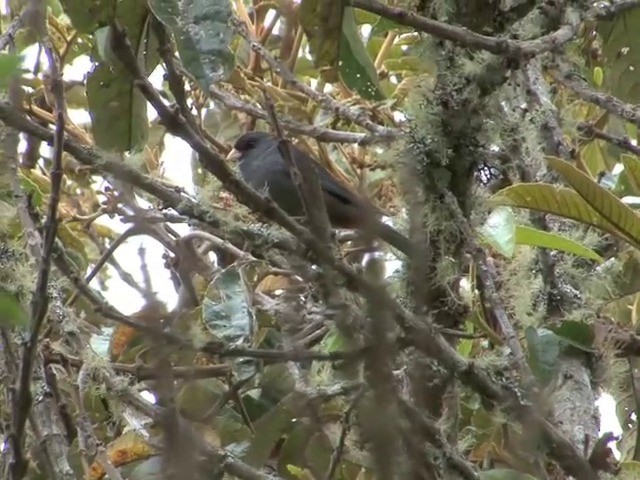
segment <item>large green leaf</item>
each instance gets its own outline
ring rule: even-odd
[[[294,465],[301,466],[305,465],[307,461],[306,457],[306,449],[300,446],[308,446],[312,437],[316,431],[312,422],[306,421],[303,419],[294,423],[283,444],[278,459],[279,470],[282,471],[286,470],[288,465]]]
[[[154,14],[170,29],[175,37],[182,64],[194,77],[202,89],[207,93],[211,84],[228,78],[234,66],[235,58],[229,47],[232,39],[232,31],[229,24],[232,14],[229,0],[150,0],[149,5]]]
[[[113,17],[117,4],[116,0],[60,0],[65,12],[70,19],[75,29],[82,33],[92,33],[99,27],[107,25]]]
[[[508,257],[512,256],[515,250],[516,227],[515,222],[515,216],[510,208],[503,207],[499,207],[491,213],[482,227],[481,232],[486,240],[501,254]]]
[[[254,318],[242,277],[238,269],[230,267],[226,269],[214,278],[206,293],[206,297],[203,302],[203,320],[208,329],[217,337],[232,345],[250,340],[253,332]]]
[[[568,162],[555,158],[549,158],[549,163],[552,168],[561,174],[564,178],[589,205],[614,227],[618,234],[624,238],[636,248],[640,248],[640,220],[633,210],[623,203],[613,194],[599,185],[595,181]]]
[[[251,465],[258,466],[262,466],[267,460],[274,447],[280,438],[292,428],[295,415],[291,405],[296,395],[292,394],[283,399],[277,406],[254,423],[255,436],[252,440],[250,445],[243,458],[244,461]]]
[[[25,327],[27,325],[29,318],[19,301],[14,294],[0,290],[0,327],[7,328],[17,326]]]
[[[519,245],[526,245],[562,251],[594,260],[602,262],[602,257],[592,250],[585,246],[575,241],[552,232],[547,232],[533,228],[519,225],[515,231],[515,243]]]
[[[562,341],[582,350],[592,352],[593,350],[592,346],[595,338],[595,334],[592,327],[588,323],[571,320],[564,320],[558,327],[550,327],[551,330],[562,339]]]
[[[23,59],[22,55],[8,54],[4,53],[0,53],[0,87],[6,88],[8,84],[10,79],[14,77],[19,75]]]
[[[196,421],[203,420],[224,394],[226,390],[224,383],[217,379],[216,378],[206,379],[193,380],[184,384],[176,396],[176,402],[180,412],[185,418]]]
[[[493,196],[490,201],[495,204],[523,208],[556,215],[593,226],[613,235],[626,239],[618,230],[618,229],[604,218],[595,210],[575,191],[569,188],[543,183],[520,183],[504,189]]]
[[[526,245],[563,251],[602,262],[602,257],[590,249],[572,240],[557,234],[543,231],[528,227],[515,224],[515,217],[509,208],[501,207],[492,212],[481,229],[484,239],[501,254],[509,257],[513,255],[516,245]]]
[[[357,92],[364,98],[371,100],[383,100],[385,97],[381,90],[377,73],[373,62],[367,51],[359,32],[356,22],[353,8],[347,6],[344,10],[342,25],[342,36],[340,42],[340,72],[342,79],[347,86]]]
[[[560,353],[560,338],[553,332],[543,328],[537,330],[530,326],[525,329],[525,337],[527,341],[528,351],[528,363],[537,379],[544,385],[548,384],[556,371],[558,363],[557,361]]]
[[[119,66],[111,67],[105,63],[99,64],[87,77],[87,96],[92,125],[92,131],[96,143],[101,149],[122,152],[140,148],[146,141],[148,133],[148,122],[146,101],[143,95],[137,90],[128,74]]]
[[[612,19],[598,22],[598,31],[603,39],[600,46],[606,65],[603,88],[624,101],[634,103],[640,102],[640,83],[637,72],[640,68],[640,58],[637,53],[640,49],[640,37],[637,33],[640,28],[640,9],[636,8],[617,15]]]
[[[97,48],[101,53],[102,60],[87,77],[87,96],[92,125],[92,130],[97,146],[106,150],[121,152],[140,149],[145,144],[148,134],[147,104],[145,98],[134,85],[130,76],[119,63],[110,50],[109,26],[97,33],[96,37],[100,44]],[[149,34],[149,25],[150,13],[145,2],[134,0],[123,0],[118,3],[115,17],[125,30],[140,66],[146,73],[150,73],[157,65],[159,60],[157,40]]]
[[[315,66],[321,70],[323,78],[330,83],[336,81],[340,55],[340,48],[343,26],[343,15],[347,2],[343,0],[302,0],[298,10],[298,16],[299,22],[308,39]]]

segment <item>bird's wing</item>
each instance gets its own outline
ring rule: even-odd
[[[290,150],[294,161],[298,165],[305,162],[312,165],[319,178],[322,190],[328,195],[345,205],[352,205],[367,206],[371,203],[363,199],[343,185],[330,174],[326,168],[321,165],[303,150],[290,143]],[[282,184],[290,180],[290,169],[279,152],[277,141],[267,151],[263,153],[263,157],[269,155],[280,155],[281,161],[276,164],[269,162],[260,162],[263,169],[268,165],[269,170],[268,174],[273,181],[277,178],[281,179]]]
[[[341,184],[329,173],[327,169],[322,166],[305,152],[293,146],[292,151],[295,157],[295,162],[310,162],[317,174],[319,178],[322,190],[344,204],[352,205],[361,203],[355,193],[351,192],[347,187]]]

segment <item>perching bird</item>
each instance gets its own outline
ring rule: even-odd
[[[244,181],[257,191],[264,192],[282,209],[291,216],[300,217],[305,215],[304,207],[287,165],[278,148],[278,139],[268,133],[255,131],[243,134],[237,140],[227,159],[239,161],[239,170]],[[406,254],[411,255],[413,248],[409,239],[390,226],[380,220],[381,212],[367,199],[360,196],[338,182],[328,171],[305,152],[290,144],[291,157],[294,163],[307,162],[312,164],[318,175],[329,219],[333,227],[340,228],[357,229],[379,238]]]

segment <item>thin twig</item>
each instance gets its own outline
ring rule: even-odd
[[[349,143],[356,143],[363,146],[386,142],[399,136],[401,132],[397,129],[391,129],[395,132],[393,136],[383,136],[373,133],[364,133],[333,130],[316,125],[310,125],[299,122],[283,115],[280,119],[281,123],[285,130],[304,135],[326,142]],[[244,100],[232,93],[226,91],[215,85],[212,85],[209,92],[214,100],[218,100],[224,105],[231,110],[236,110],[247,114],[252,117],[264,120],[268,120],[268,114],[262,109]]]
[[[518,337],[509,319],[503,304],[497,292],[491,269],[488,265],[485,251],[476,241],[471,227],[465,218],[454,196],[449,192],[443,192],[446,202],[458,227],[462,232],[468,243],[470,252],[478,266],[478,275],[482,289],[483,299],[483,306],[498,322],[500,332],[504,337],[506,343],[514,357],[514,362],[522,373],[530,379],[532,375],[528,366],[525,361],[525,357],[519,342]]]
[[[13,18],[11,22],[4,33],[0,37],[0,51],[5,49],[8,45],[12,43],[17,33],[23,25],[23,18],[24,14],[20,14]]]
[[[328,469],[324,477],[324,480],[333,480],[338,467],[342,459],[344,453],[347,436],[348,436],[352,426],[351,417],[354,410],[362,396],[364,390],[362,387],[360,390],[351,401],[344,413],[341,422],[342,426],[340,436],[337,443],[332,452]]]
[[[367,130],[389,141],[393,139],[397,136],[397,130],[379,125],[369,119],[365,109],[355,110],[339,102],[326,94],[319,92],[298,80],[293,72],[292,72],[281,62],[275,59],[267,49],[250,35],[244,24],[233,17],[231,24],[236,30],[249,44],[251,49],[259,53],[264,60],[269,65],[273,72],[277,74],[299,91],[315,101],[328,110],[343,118],[363,127]]]
[[[600,139],[619,147],[637,156],[640,156],[640,148],[630,137],[619,136],[613,135],[597,128],[592,123],[585,122],[578,124],[577,128],[579,132],[587,138],[593,138]]]
[[[625,102],[612,95],[597,91],[590,87],[584,82],[575,81],[571,79],[571,74],[563,75],[555,70],[548,73],[550,73],[554,80],[573,92],[581,99],[600,107],[612,114],[632,123],[637,126],[640,126],[640,110],[636,105]]]
[[[182,367],[172,367],[172,375],[177,379],[200,379],[220,377],[224,377],[230,373],[231,367],[225,364],[219,365],[196,366]],[[113,371],[121,375],[127,375],[133,377],[140,382],[156,379],[160,376],[157,368],[151,365],[137,364],[132,365],[116,363],[111,363],[110,367]],[[45,356],[45,363],[51,363],[71,366],[75,368],[79,368],[85,363],[80,358],[54,351],[50,351]]]
[[[102,254],[89,273],[85,277],[84,282],[88,285],[113,255],[117,249],[128,239],[134,236],[148,233],[148,229],[145,224],[139,223],[126,230],[113,242],[109,246]],[[76,289],[72,294],[66,303],[67,308],[68,307],[72,306],[78,298],[78,292]]]
[[[63,176],[62,167],[62,161],[65,125],[65,109],[64,86],[62,80],[62,74],[56,53],[48,39],[44,39],[46,53],[48,58],[51,78],[51,88],[54,95],[56,123],[54,134],[52,165],[50,172],[51,189],[47,217],[44,228],[43,243],[36,284],[31,303],[31,321],[29,338],[23,350],[17,389],[16,403],[13,410],[12,439],[15,459],[12,468],[12,479],[17,480],[22,478],[26,471],[26,464],[22,455],[22,450],[24,439],[25,424],[32,406],[32,399],[30,388],[33,365],[36,353],[41,328],[48,310],[49,296],[47,291],[53,250],[58,226],[58,207]]]
[[[400,400],[400,407],[409,424],[417,428],[423,432],[425,437],[444,457],[449,466],[460,474],[463,479],[470,480],[478,480],[479,476],[474,466],[461,456],[446,440],[440,428],[435,421],[428,418],[421,412],[404,400]]]

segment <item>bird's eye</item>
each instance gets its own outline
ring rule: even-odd
[[[246,152],[253,149],[256,145],[258,143],[254,140],[246,140],[240,144],[237,148],[239,151]]]

